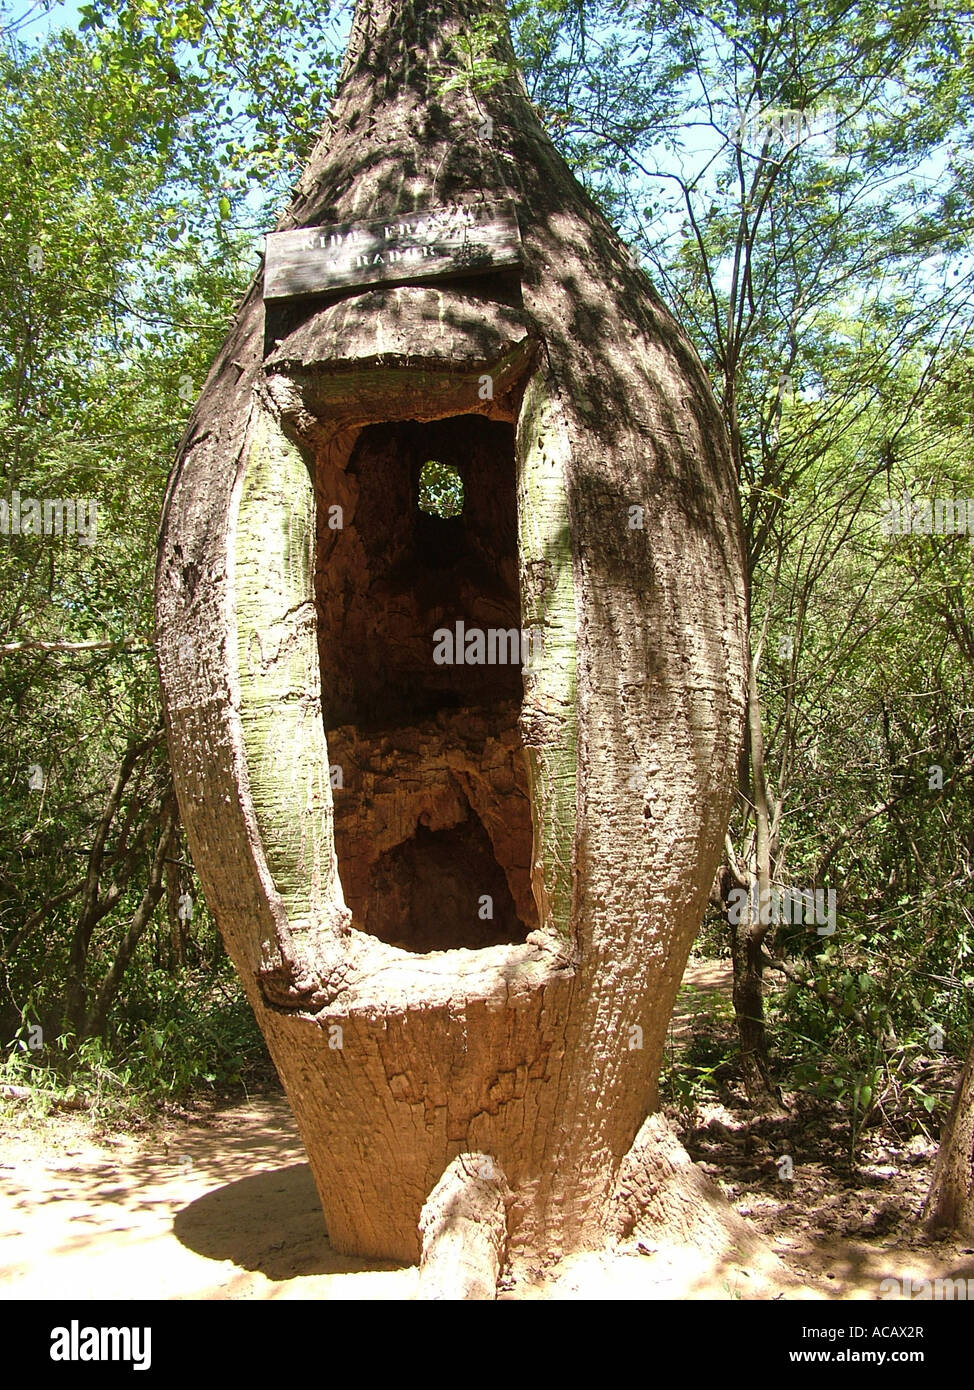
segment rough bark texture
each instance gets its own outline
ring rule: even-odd
[[[958,1084],[950,1114],[944,1128],[933,1178],[924,1210],[925,1225],[933,1232],[951,1231],[966,1237],[974,1237],[974,1044],[972,1046]]]
[[[280,229],[386,217],[432,204],[511,197],[519,219],[525,265],[466,280],[371,289],[265,309],[255,280],[195,408],[170,485],[160,543],[157,588],[158,643],[176,788],[193,860],[298,1118],[335,1248],[414,1262],[420,1256],[419,1213],[458,1154],[487,1154],[514,1194],[506,1221],[512,1253],[597,1247],[617,1225],[613,1194],[622,1163],[655,1099],[667,1022],[716,867],[732,795],[746,686],[743,562],[738,503],[720,418],[697,355],[548,140],[516,76],[484,96],[437,89],[457,33],[493,8],[486,0],[360,3],[336,105]],[[432,631],[461,619],[470,627],[537,628],[544,640],[531,670],[434,665]],[[461,460],[467,498],[460,526],[431,532],[411,493],[416,468],[429,449]]]
[[[418,1224],[422,1241],[418,1297],[423,1301],[460,1300],[488,1300],[496,1297],[497,1285],[505,1258],[507,1235],[506,1209],[513,1198],[505,1179],[488,1154],[463,1154],[454,1159],[424,1205]]]
[[[692,1160],[659,1114],[648,1116],[619,1170],[615,1192],[615,1236],[622,1244],[652,1242],[662,1231],[671,1239],[716,1257],[745,1257],[759,1249],[760,1242],[745,1220],[731,1209],[719,1189]]]

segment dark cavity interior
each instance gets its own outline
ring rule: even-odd
[[[538,921],[530,883],[532,832],[526,768],[517,724],[523,690],[518,650],[498,642],[496,664],[434,661],[438,629],[521,631],[513,426],[476,415],[440,420],[378,423],[362,429],[345,455],[320,458],[317,471],[318,531],[316,587],[323,710],[333,773],[336,845],[340,876],[355,928],[404,949],[423,952],[521,942]]]

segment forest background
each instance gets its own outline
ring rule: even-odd
[[[972,873],[974,473],[972,351],[974,324],[974,22],[958,0],[898,4],[749,0],[699,4],[515,0],[509,6],[518,57],[531,100],[568,163],[688,330],[711,376],[738,471],[748,548],[753,665],[740,792],[700,946],[733,960],[736,1027],[672,1061],[663,1096],[684,1105],[731,1079],[760,1107],[813,1096],[847,1116],[852,1154],[864,1124],[937,1134],[974,1029]],[[0,1081],[116,1115],[204,1091],[232,1094],[268,1078],[265,1049],[201,896],[175,814],[153,650],[153,574],[158,521],[168,473],[187,415],[326,113],[350,21],[349,7],[312,0],[96,0],[80,6],[0,4],[0,473]],[[796,923],[733,910],[751,884],[780,905],[788,889],[822,890],[835,922]],[[483,27],[455,52],[456,80],[483,91],[496,77]],[[44,534],[44,499],[72,504],[75,534]]]

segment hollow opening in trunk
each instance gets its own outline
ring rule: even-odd
[[[332,770],[339,875],[355,928],[412,952],[472,948],[522,941],[539,920],[530,883],[532,832],[527,776],[517,723],[523,694],[514,441],[513,425],[474,414],[441,420],[381,422],[363,427],[342,459],[320,458],[316,478],[319,517],[316,586],[323,711]]]
[[[466,818],[453,828],[431,831],[420,823],[412,836],[379,857],[372,871],[372,890],[367,909],[366,930],[389,944],[420,953],[459,947],[474,949],[520,940],[524,932],[505,875],[497,861],[489,836],[475,811],[468,806]]]

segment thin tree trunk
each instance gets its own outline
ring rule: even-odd
[[[68,965],[65,1004],[65,1019],[70,1029],[78,1036],[84,1036],[87,998],[86,973],[89,948],[94,928],[114,905],[120,895],[120,889],[101,896],[100,889],[108,837],[118,812],[125,789],[140,758],[160,741],[160,731],[126,749],[96,827],[89,855],[84,886],[76,924],[72,936]]]
[[[168,968],[171,973],[177,973],[186,966],[191,933],[188,919],[182,909],[180,901],[184,893],[188,891],[190,881],[189,874],[180,863],[173,861],[178,854],[179,839],[178,834],[174,841],[172,855],[164,866],[166,912],[169,928],[169,950]]]
[[[83,1026],[83,1036],[99,1036],[105,1033],[109,1013],[136,948],[151,920],[153,912],[164,892],[163,872],[166,858],[170,851],[177,822],[177,813],[174,795],[170,795],[161,813],[158,837],[143,895],[116,950],[115,956],[95,994],[94,1000],[86,1015]]]
[[[733,999],[740,1050],[742,1079],[749,1099],[759,1107],[779,1107],[781,1095],[772,1075],[765,1023],[763,983],[764,956],[763,943],[765,933],[746,922],[728,921],[731,942],[733,971]]]
[[[749,1099],[760,1108],[779,1109],[781,1101],[780,1091],[773,1079],[765,1023],[763,981],[765,942],[771,928],[772,854],[770,809],[764,764],[762,710],[757,680],[757,667],[760,656],[760,645],[750,664],[748,694],[748,754],[751,794],[751,807],[755,823],[753,884],[757,891],[757,899],[744,913],[727,913],[734,975],[733,998],[740,1047],[742,1077]],[[728,888],[733,884],[729,873],[724,880]]]

